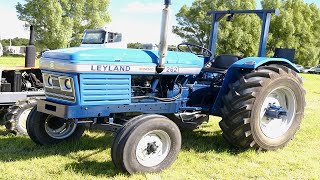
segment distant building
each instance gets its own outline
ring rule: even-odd
[[[142,44],[142,45],[141,49],[154,50],[158,50],[158,48],[156,44],[153,44],[149,43],[151,44]]]
[[[4,55],[3,54],[3,47],[0,41],[0,56]]]
[[[6,46],[5,48],[4,46],[3,53],[11,54],[24,55],[26,51],[26,47],[24,46]]]

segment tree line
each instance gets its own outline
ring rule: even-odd
[[[28,22],[30,24],[34,25],[35,33],[36,47],[54,49],[70,46],[76,46],[80,44],[84,30],[102,26],[111,21],[111,17],[108,11],[109,4],[109,0],[37,0],[25,0],[25,4],[17,3],[16,8],[18,15],[18,19]]]
[[[308,4],[301,0],[262,0],[261,5],[263,9],[276,9],[280,10],[280,16],[272,16],[267,48],[268,52],[268,56],[272,56],[274,49],[278,47],[285,48],[292,48],[296,49],[295,62],[299,64],[313,66],[320,63],[320,8],[315,4]],[[173,27],[173,32],[179,36],[185,41],[200,44],[208,45],[210,36],[211,26],[211,21],[212,17],[205,15],[209,10],[227,10],[231,9],[235,10],[252,9],[256,9],[256,0],[195,0],[190,7],[184,5],[176,15],[177,25]],[[242,56],[257,56],[259,39],[261,30],[261,21],[259,17],[255,15],[236,15],[231,22],[220,20],[220,28],[216,54],[234,54]]]
[[[0,40],[1,43],[3,47],[10,46],[10,39],[11,41],[11,45],[14,46],[24,46],[28,45],[29,41],[30,40],[25,38],[21,38],[15,37],[17,38],[9,39],[4,39]]]
[[[54,49],[70,46],[77,46],[80,44],[82,35],[85,29],[101,27],[112,20],[108,10],[110,0],[61,0],[57,1],[47,0],[25,0],[24,4],[18,3],[16,7],[19,19],[34,25],[35,31],[36,47]],[[313,66],[320,63],[320,9],[314,4],[308,4],[301,0],[261,0],[261,5],[263,9],[276,9],[280,10],[280,16],[272,16],[267,49],[268,51],[268,56],[272,56],[275,47],[292,48],[296,49],[296,63],[304,65]],[[185,41],[203,45],[208,45],[210,36],[211,26],[211,17],[205,14],[211,10],[227,10],[231,9],[235,10],[256,9],[256,0],[195,0],[190,7],[184,5],[176,15],[177,25],[173,27],[173,32],[179,36]],[[217,47],[217,54],[234,54],[242,56],[256,56],[258,51],[258,46],[261,28],[261,22],[260,18],[253,14],[251,15],[240,15],[234,16],[232,22],[220,21],[220,29]],[[127,45],[130,47],[136,48],[140,46],[139,42]]]

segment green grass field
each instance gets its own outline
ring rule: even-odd
[[[130,176],[118,171],[111,162],[110,149],[113,134],[88,130],[80,141],[72,143],[65,143],[52,146],[39,146],[33,143],[28,137],[20,136],[14,136],[6,133],[3,127],[0,128],[0,179],[173,179],[246,179],[250,178],[255,179],[320,179],[320,75],[313,75],[303,74],[304,86],[307,92],[306,98],[307,102],[307,106],[305,110],[305,116],[302,123],[300,131],[296,134],[295,139],[289,143],[287,147],[276,151],[260,153],[250,150],[242,152],[234,151],[221,136],[221,131],[218,125],[219,119],[212,117],[209,124],[205,124],[199,129],[192,132],[182,132],[183,141],[181,151],[177,159],[171,168],[156,174],[138,174]],[[2,62],[0,58],[0,65]]]
[[[11,66],[9,67],[16,66],[23,66],[25,65],[25,61],[24,57],[0,57],[0,68],[2,67],[6,67]],[[36,63],[36,67],[40,66],[39,65],[39,61],[37,58]]]

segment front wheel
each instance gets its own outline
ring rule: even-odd
[[[37,107],[34,107],[31,111],[26,123],[27,131],[31,139],[36,143],[42,145],[54,144],[59,143],[63,141],[70,140],[76,140],[81,137],[85,130],[85,124],[77,124],[73,122],[68,121],[64,119],[43,113],[37,111]]]
[[[237,81],[229,86],[230,90],[223,98],[223,102],[224,106],[222,110],[223,117],[219,124],[223,132],[223,136],[228,142],[237,147],[243,149],[251,147],[262,150],[275,150],[284,146],[292,139],[299,128],[304,114],[305,98],[305,92],[302,86],[302,81],[295,71],[280,65],[270,65],[261,67],[242,77]]]
[[[181,135],[179,129],[176,124],[164,116],[156,115],[141,115],[130,120],[120,129],[114,140],[112,148],[112,159],[117,167],[131,174],[139,172],[158,172],[170,166],[175,160],[181,147]]]

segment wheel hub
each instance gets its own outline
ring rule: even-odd
[[[146,150],[148,155],[152,154],[150,153],[155,153],[157,150],[159,146],[156,145],[156,142],[151,142],[153,143],[148,143],[147,146]]]
[[[286,133],[289,129],[295,117],[296,108],[297,104],[295,96],[292,90],[287,87],[279,87],[271,91],[264,101],[260,111],[260,128],[263,134],[271,139],[275,139],[280,137]]]
[[[269,119],[273,119],[277,118],[277,119],[281,118],[285,116],[287,116],[287,111],[283,108],[281,106],[277,106],[274,104],[269,103],[268,107],[266,109],[265,116],[269,118]]]
[[[73,134],[74,131],[76,130],[77,124],[76,124],[72,122],[67,122],[63,119],[50,115],[46,118],[45,125],[45,130],[49,136],[55,139],[64,139],[68,137]]]
[[[168,154],[170,150],[171,145],[171,141],[169,135],[165,132],[161,130],[155,130],[148,133],[141,138],[137,146],[136,151],[136,157],[139,163],[144,166],[148,167],[152,167],[157,165],[161,163],[166,157]]]

